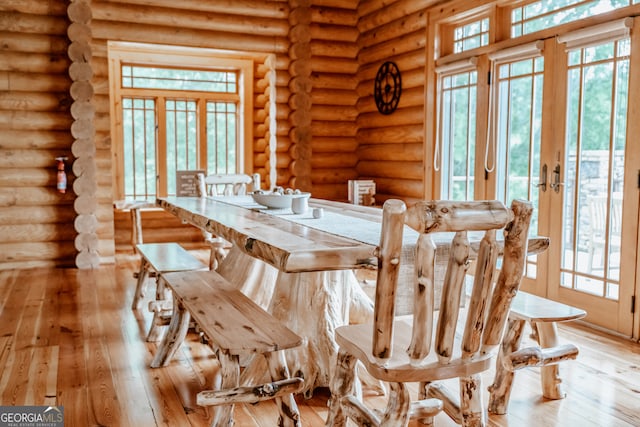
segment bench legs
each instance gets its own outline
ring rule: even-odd
[[[211,425],[213,427],[233,425],[233,413],[234,405],[238,403],[256,403],[264,400],[275,399],[279,414],[278,426],[285,427],[301,427],[300,415],[293,394],[299,392],[303,386],[303,381],[299,378],[290,378],[283,351],[272,352],[264,355],[272,382],[263,384],[240,387],[240,357],[217,349],[216,355],[220,363],[220,368],[212,382],[212,390],[208,390],[198,393],[197,400],[198,405],[205,406],[213,406],[214,410]]]
[[[519,349],[525,322],[525,320],[513,320],[509,319],[507,332],[501,345],[496,365],[496,371],[494,382],[489,388],[490,393],[489,412],[496,414],[506,414],[514,375],[516,370],[526,367],[541,367],[542,394],[545,398],[554,400],[563,399],[566,395],[559,373],[558,363],[567,360],[576,359],[578,352],[577,347],[572,344],[560,344],[557,333],[557,327],[555,322],[535,322],[532,326],[536,328],[539,347],[532,347]]]
[[[566,394],[559,373],[559,366],[556,364],[541,367],[541,376],[543,396],[548,399],[556,400],[565,398]],[[560,345],[557,333],[557,327],[555,322],[540,322],[536,324],[538,332],[539,343],[542,348],[554,348]]]
[[[190,322],[190,314],[181,303],[177,302],[174,305],[174,311],[167,331],[161,343],[158,347],[156,354],[151,364],[151,368],[156,368],[166,366],[170,363],[171,359],[184,340],[188,331]]]
[[[289,427],[297,427],[301,426],[300,416],[297,405],[294,398],[293,393],[301,390],[303,383],[298,382],[295,391],[276,397],[276,403],[278,407],[280,415],[278,426]],[[284,351],[277,351],[266,355],[267,360],[272,381],[290,378]]]
[[[213,388],[219,390],[231,389],[237,387],[239,383],[240,370],[239,359],[238,355],[231,355],[219,351],[216,352],[218,360],[220,364],[220,368],[217,375],[213,378]],[[229,404],[213,407],[214,413],[212,419],[211,426],[228,426],[233,425],[232,421],[233,407],[234,409],[233,400]]]
[[[136,310],[140,307],[140,303],[144,295],[146,280],[149,274],[149,270],[150,266],[148,262],[142,257],[141,259],[139,271],[137,275],[137,280],[136,287],[132,303],[132,310]]]
[[[159,340],[162,334],[163,327],[168,325],[170,320],[173,309],[172,302],[172,294],[168,290],[162,275],[158,275],[156,283],[156,297],[154,301],[150,301],[149,306],[150,311],[153,313],[153,317],[147,337],[147,342],[154,342]]]

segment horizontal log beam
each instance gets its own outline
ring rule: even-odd
[[[358,157],[361,161],[371,160],[380,161],[407,161],[412,162],[423,161],[424,155],[424,147],[419,143],[395,143],[391,144],[363,145],[359,146],[357,151]]]
[[[0,51],[38,53],[45,54],[56,53],[65,54],[69,42],[64,36],[39,34],[0,32]]]
[[[59,150],[65,153],[72,141],[71,135],[68,130],[59,130],[59,131],[48,129],[37,130],[21,129],[2,129],[2,138],[0,138],[0,149],[23,149],[54,150]]]
[[[0,207],[0,226],[24,225],[31,224],[63,224],[67,225],[73,223],[75,216],[75,212],[71,203],[58,206],[40,206],[30,209],[26,209],[22,206],[18,206]]]
[[[9,243],[0,243],[0,264],[15,262],[54,260],[60,265],[65,260],[71,260],[71,264],[76,252],[73,240],[70,241],[48,242],[31,242]],[[64,265],[69,265],[67,261]]]
[[[207,31],[187,28],[153,25],[133,25],[125,23],[116,23],[104,21],[94,21],[92,25],[94,36],[94,41],[98,39],[105,43],[107,40],[122,41],[134,40],[145,43],[154,43],[176,45],[187,45],[195,47],[213,48],[233,50],[241,50],[255,52],[278,52],[282,53],[288,51],[289,43],[287,39],[283,37],[256,36],[248,34],[231,33],[218,31]]]
[[[358,174],[362,176],[370,176],[390,178],[394,179],[395,178],[409,180],[421,180],[424,175],[424,168],[422,162],[395,161],[383,160],[373,161],[369,160],[365,161],[359,160],[357,167]]]
[[[247,34],[247,28],[251,28],[251,34],[257,36],[275,36],[286,37],[289,30],[289,22],[285,19],[279,19],[256,17],[249,13],[241,15],[233,15],[227,14],[225,8],[218,8],[215,12],[211,11],[205,14],[199,12],[173,8],[153,7],[152,12],[149,7],[132,4],[128,4],[105,2],[97,2],[92,5],[94,21],[112,21],[122,23],[136,23],[136,27],[140,25],[151,25],[225,32],[240,34]]]
[[[62,74],[32,73],[31,70],[27,73],[10,70],[8,71],[0,71],[0,89],[8,91],[29,92],[39,91],[40,92],[51,92],[68,93],[71,82],[66,73]]]
[[[77,234],[74,229],[67,224],[56,224],[50,223],[48,224],[42,224],[0,225],[0,241],[3,243],[42,242],[73,241]]]
[[[15,12],[0,10],[0,27],[9,32],[18,33],[46,34],[55,35],[65,34],[68,24],[66,14],[61,16],[26,14]]]
[[[181,0],[179,3],[174,0],[111,0],[116,3],[134,4],[155,7],[159,7],[172,8],[193,11],[210,12],[218,12],[223,9],[227,14],[243,15],[247,15],[278,19],[287,19],[289,15],[289,5],[285,2],[266,2],[262,0],[218,0],[215,2],[204,2],[200,0]]]
[[[360,129],[357,134],[357,139],[360,145],[370,144],[405,143],[421,143],[424,139],[424,128],[422,123],[399,127],[393,126],[377,128]]]

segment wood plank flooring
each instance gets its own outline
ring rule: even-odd
[[[131,311],[130,306],[135,284],[132,273],[137,267],[137,257],[120,252],[116,265],[89,271],[70,269],[41,269],[0,271],[0,405],[64,405],[65,426],[172,426],[207,426],[210,419],[206,410],[196,405],[195,394],[206,386],[218,366],[211,351],[191,335],[167,368],[152,369],[148,367],[156,348],[156,344],[144,342],[151,317],[147,310]],[[490,426],[565,426],[569,427],[640,426],[640,345],[574,324],[560,326],[560,336],[580,346],[579,360],[564,363],[560,368],[569,395],[564,400],[547,401],[541,397],[538,369],[525,369],[517,373],[508,416],[489,416]],[[274,427],[278,415],[272,402],[235,407],[236,425],[244,427]],[[310,399],[298,398],[303,426],[324,426],[328,393],[321,389]],[[444,414],[436,418],[436,426],[455,426]],[[381,397],[367,395],[368,403],[383,405]],[[484,387],[489,385],[492,372],[484,377]]]

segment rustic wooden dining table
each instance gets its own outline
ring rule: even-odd
[[[357,281],[353,270],[363,268],[375,268],[377,263],[375,253],[381,230],[381,209],[310,198],[308,212],[296,215],[290,210],[272,210],[256,204],[250,196],[225,196],[221,197],[159,197],[156,204],[185,222],[232,242],[233,248],[218,268],[228,275],[243,274],[250,264],[259,260],[276,270],[276,275],[264,274],[264,280],[257,286],[262,305],[273,315],[306,340],[303,346],[286,352],[290,372],[305,379],[305,395],[310,396],[315,388],[328,386],[338,348],[334,338],[334,330],[341,325],[368,321],[373,313],[373,304]],[[412,230],[404,233],[406,243],[401,265],[410,271],[412,267],[412,249],[416,240]],[[537,236],[529,240],[529,253],[537,253],[546,249],[549,239]],[[248,363],[243,375],[253,377],[261,375],[264,371],[260,363]],[[438,264],[446,264],[448,248],[444,243],[440,248],[436,240]],[[322,209],[323,215],[317,219],[312,215],[312,209]],[[481,236],[476,239],[470,235],[472,248],[479,243]],[[237,278],[227,277],[233,283],[241,283]],[[163,361],[154,361],[156,366],[161,366]]]

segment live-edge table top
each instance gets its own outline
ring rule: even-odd
[[[357,268],[374,268],[376,264],[375,250],[380,236],[382,209],[361,207],[344,203],[311,199],[309,212],[296,216],[292,212],[260,209],[249,196],[229,196],[225,197],[162,197],[157,199],[157,205],[186,222],[229,241],[249,255],[262,260],[284,272],[289,273],[311,271],[342,270]],[[549,239],[545,237],[535,237],[529,239],[529,254],[542,252],[548,247]],[[316,206],[324,208],[325,214],[322,219],[313,219],[311,209]],[[413,230],[405,231],[405,241],[414,244]],[[472,248],[478,244],[470,235]]]

